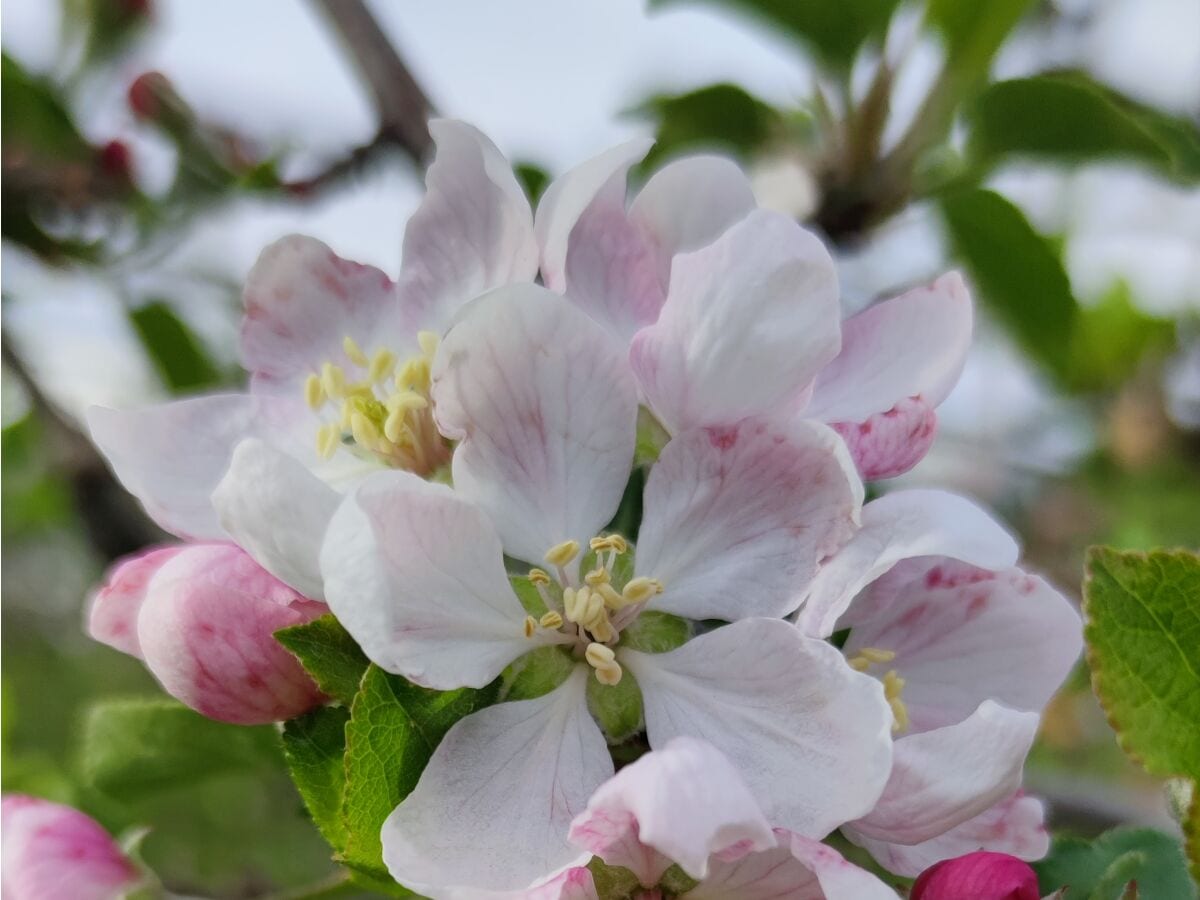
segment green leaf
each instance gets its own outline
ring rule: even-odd
[[[531,203],[535,205],[550,182],[550,176],[544,168],[528,162],[514,163],[514,173],[527,194]]]
[[[83,754],[80,762],[82,778],[107,794],[126,799],[226,773],[278,767],[280,759],[275,731],[269,727],[239,727],[210,720],[172,700],[139,698],[101,701],[86,713],[83,730]]]
[[[341,814],[345,782],[344,754],[346,742],[345,727],[350,717],[349,709],[324,706],[285,723],[282,734],[284,753],[289,772],[315,825],[328,843],[339,853],[345,849],[347,833]]]
[[[1193,784],[1192,795],[1187,817],[1182,823],[1185,836],[1185,847],[1191,876],[1196,883],[1200,884],[1200,784]]]
[[[190,391],[219,384],[221,380],[220,373],[189,326],[163,301],[153,301],[129,312],[129,318],[140,340],[166,385],[174,392]]]
[[[275,639],[295,656],[324,693],[348,705],[353,701],[369,662],[354,640],[333,615],[329,614],[304,624],[283,629],[275,633]]]
[[[1156,551],[1145,554],[1095,547],[1088,552],[1084,595],[1085,633],[1093,687],[1116,733],[1121,748],[1153,775],[1200,777],[1200,653],[1200,557],[1184,551]]]
[[[30,74],[10,56],[4,54],[0,63],[0,130],[11,150],[32,154],[42,160],[63,160],[90,161],[93,150],[76,128],[58,88],[50,81]]]
[[[1132,159],[1179,180],[1200,180],[1200,132],[1193,123],[1173,119],[1156,110],[1141,105],[1077,73],[1061,72],[991,84],[978,98],[969,117],[971,156],[984,165],[990,165],[1011,154],[1074,164],[1093,159],[1118,157]]]
[[[588,708],[602,728],[609,743],[621,743],[641,731],[644,725],[642,693],[633,673],[626,668],[619,683],[615,685],[604,685],[589,674],[586,691]]]
[[[1074,390],[1096,390],[1119,386],[1132,376],[1145,356],[1155,351],[1168,352],[1174,345],[1175,327],[1173,321],[1147,315],[1132,302],[1128,285],[1122,281],[1116,283],[1098,304],[1080,308],[1071,342],[1067,386]]]
[[[716,5],[757,20],[797,42],[807,50],[815,51],[827,66],[848,71],[860,46],[870,38],[883,36],[899,0],[759,0],[758,0],[714,0]],[[667,6],[676,0],[651,0],[650,8]]]
[[[1168,835],[1149,829],[1118,829],[1108,832],[1091,842],[1076,838],[1056,838],[1048,857],[1033,865],[1038,874],[1041,891],[1048,893],[1065,886],[1069,887],[1068,896],[1098,900],[1120,900],[1129,881],[1136,881],[1141,895],[1146,898],[1176,898],[1180,900],[1195,897],[1195,891],[1188,876],[1183,855],[1177,841]]]
[[[371,665],[363,678],[346,726],[345,793],[342,811],[347,833],[344,861],[349,865],[389,881],[381,856],[380,830],[385,819],[415,785],[429,758],[448,729],[462,717],[495,701],[497,684],[478,690],[468,689],[440,692],[422,688]]]
[[[1068,380],[1070,364],[1069,348],[1078,310],[1064,266],[1049,242],[1034,230],[1020,210],[996,192],[980,189],[967,189],[948,194],[941,199],[942,214],[953,246],[970,270],[982,294],[982,300],[1031,355],[1062,380]]]
[[[735,85],[724,82],[677,95],[666,94],[654,96],[632,110],[631,114],[649,119],[657,125],[656,143],[642,164],[643,170],[652,169],[668,158],[699,149],[714,150],[744,157],[749,157],[785,128],[784,118],[779,111]]]
[[[1032,0],[989,0],[985,2],[963,2],[959,0],[928,0],[926,8],[927,23],[940,34],[946,49],[946,73],[952,77],[970,80],[985,75],[992,59],[1009,34],[1032,5]]]

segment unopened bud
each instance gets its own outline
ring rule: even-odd
[[[925,871],[914,883],[910,896],[911,900],[961,900],[966,897],[975,900],[1040,900],[1041,895],[1036,874],[1026,862],[1006,854],[980,851],[937,863]]]

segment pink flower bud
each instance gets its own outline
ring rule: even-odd
[[[0,801],[0,828],[3,832],[3,847],[0,865],[0,890],[6,900],[116,900],[144,880],[142,874],[101,826],[88,816],[70,807],[25,795],[9,794]]]
[[[911,900],[1016,900],[1040,900],[1040,892],[1036,875],[1029,865],[1017,858],[1006,854],[981,851],[936,863],[920,875],[914,884],[910,896]]]
[[[128,103],[132,111],[141,119],[154,120],[160,111],[160,97],[166,91],[172,91],[170,83],[161,72],[151,71],[138,76],[129,86],[127,96]]]
[[[324,696],[295,659],[273,637],[274,631],[311,620],[329,611],[324,604],[308,600],[264,570],[240,548],[231,544],[191,544],[180,547],[157,548],[117,564],[91,603],[88,628],[94,638],[141,659],[168,693],[209,718],[237,724],[260,724],[292,718],[320,703]]]

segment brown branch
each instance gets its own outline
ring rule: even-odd
[[[432,144],[427,122],[432,110],[432,105],[363,0],[313,0],[337,31],[370,89],[380,121],[380,134],[400,147],[416,165],[423,165]]]
[[[7,370],[21,385],[35,414],[45,430],[45,442],[55,468],[66,480],[71,490],[79,516],[93,547],[108,561],[168,538],[166,534],[153,524],[129,494],[122,488],[93,444],[46,396],[5,335],[0,335],[0,352]]]

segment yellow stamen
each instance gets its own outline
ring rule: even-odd
[[[616,636],[616,632],[608,618],[607,613],[602,609],[599,616],[589,621],[586,627],[589,633],[599,642],[607,643],[612,641]]]
[[[417,337],[418,343],[422,352],[425,357],[432,359],[436,352],[440,342],[440,338],[437,333],[430,331],[419,331]]]
[[[848,663],[853,670],[860,672],[866,672],[869,668],[871,664],[869,660],[860,655],[861,656],[856,656],[848,660]]]
[[[549,585],[551,582],[549,575],[543,570],[539,568],[533,568],[529,570],[528,578],[534,585]]]
[[[343,350],[346,356],[357,366],[364,367],[367,365],[367,357],[359,346],[350,335],[343,337]]]
[[[328,459],[333,456],[341,440],[342,433],[341,428],[337,425],[331,423],[320,426],[317,433],[317,452],[320,458]]]
[[[616,591],[609,583],[603,583],[594,586],[594,590],[596,591],[603,597],[606,608],[613,611],[623,608],[627,604],[621,594]]]
[[[608,583],[610,575],[607,569],[601,566],[591,570],[584,577],[586,583],[594,587]]]
[[[540,618],[539,623],[542,628],[549,629],[558,629],[563,625],[564,621],[562,615],[556,611],[551,611],[546,613]]]
[[[569,564],[578,554],[580,550],[580,546],[578,542],[574,540],[567,540],[551,548],[544,557],[546,562],[551,565],[560,567]]]
[[[396,409],[389,413],[384,424],[384,434],[392,444],[410,443],[406,410]]]
[[[906,683],[905,679],[901,678],[895,670],[890,670],[885,676],[883,681],[885,696],[894,714],[893,731],[899,733],[905,731],[909,725],[909,718],[906,705],[901,698],[902,691]]]
[[[896,656],[895,652],[872,647],[860,648],[858,655],[864,658],[871,663],[880,664],[891,662]]]
[[[372,448],[377,445],[381,436],[378,428],[375,423],[362,412],[353,412],[350,419],[351,431],[356,442],[368,448]]]
[[[391,375],[396,365],[396,358],[394,354],[384,348],[375,353],[371,360],[367,375],[367,381],[373,384],[383,380]]]
[[[304,394],[306,402],[311,409],[316,410],[323,406],[326,399],[320,376],[314,374],[309,375],[305,381]]]
[[[345,374],[341,367],[328,363],[324,363],[321,372],[321,380],[325,393],[331,398],[340,398],[345,396],[346,390]]]
[[[524,623],[524,633],[526,638],[531,638],[537,629],[538,623],[532,616],[526,616]]]
[[[594,673],[597,681],[607,686],[615,686],[621,681],[623,674],[621,666],[615,662],[611,665],[600,668],[595,668]]]
[[[578,592],[574,589],[569,587],[564,589],[563,594],[563,603],[564,611],[567,621],[574,623],[579,621],[578,613]]]
[[[633,604],[643,602],[661,591],[661,584],[654,579],[640,576],[631,580],[622,591],[624,601],[628,604]]]
[[[615,653],[611,648],[600,643],[592,642],[587,647],[585,653],[585,658],[591,666],[597,669],[613,665],[615,661]]]

